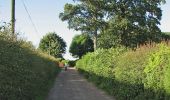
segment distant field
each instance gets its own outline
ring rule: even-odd
[[[162,32],[165,34],[170,35],[170,32]]]

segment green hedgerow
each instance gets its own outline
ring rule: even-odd
[[[42,53],[38,51],[29,43],[22,40],[12,39],[11,35],[7,36],[5,34],[5,38],[2,31],[0,34],[0,84],[0,100],[45,100],[45,96],[47,96],[47,93],[50,85],[54,80],[56,75],[59,71],[60,70],[57,66],[57,62],[59,62],[54,58],[48,55]]]
[[[158,44],[158,45],[150,47],[144,46],[140,48],[139,48],[135,51],[127,50],[124,48],[100,49],[93,53],[89,53],[86,55],[81,58],[83,59],[78,60],[76,64],[77,69],[85,75],[89,80],[93,82],[99,87],[103,89],[115,97],[119,100],[170,100],[170,66],[170,47],[164,44]]]

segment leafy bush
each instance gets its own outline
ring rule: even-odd
[[[109,91],[111,90],[107,88],[109,87],[107,86],[111,86],[113,80],[112,80],[114,77],[114,73],[112,69],[113,68],[115,67],[114,64],[117,56],[126,51],[126,49],[122,47],[123,48],[111,49],[107,50],[103,49],[98,49],[96,52],[92,53],[88,53],[87,55],[83,56],[83,58],[81,60],[77,61],[76,66],[78,69],[79,70],[83,72],[87,72],[85,73],[84,73],[86,77],[90,80],[95,82],[100,88],[104,88]]]
[[[147,60],[151,52],[154,51],[154,48],[150,49],[148,48],[144,48],[138,49],[135,51],[129,51],[121,55],[117,58],[117,62],[115,64],[116,68],[114,70],[115,74],[115,78],[116,82],[121,83],[121,85],[117,87],[116,88],[114,92],[117,94],[117,97],[120,97],[121,100],[124,100],[125,98],[129,100],[133,100],[136,97],[141,93],[143,93],[144,89],[143,81],[144,75],[144,71],[143,73],[144,68],[146,65]]]
[[[167,94],[166,96],[167,100],[168,100],[169,97],[170,99],[170,94],[169,96],[170,92],[170,67],[168,67],[166,73],[165,71],[165,76],[163,82],[164,80],[164,84],[165,90]]]
[[[149,46],[151,47],[144,46],[140,48],[135,51],[127,50],[120,48],[104,50],[105,49],[97,50],[97,51],[93,53],[89,53],[79,60],[76,65],[77,69],[81,72],[91,81],[101,88],[102,88],[115,97],[119,100],[169,100],[170,96],[170,47],[164,44],[159,44],[155,46]]]
[[[0,100],[43,100],[47,94],[50,84],[52,84],[54,80],[56,75],[59,71],[60,69],[56,66],[58,66],[57,61],[56,59],[52,57],[42,53],[34,49],[31,44],[20,40],[15,40],[11,39],[11,35],[3,37],[4,32],[1,32],[0,35],[0,86]]]
[[[68,63],[70,67],[75,67],[76,63],[76,60],[70,60]]]
[[[151,89],[155,92],[157,93],[152,93],[154,96],[154,100],[166,99],[166,95],[165,97],[166,91],[168,92],[169,90],[169,86],[166,84],[170,84],[170,80],[169,82],[166,75],[169,75],[166,73],[170,73],[170,71],[168,70],[170,67],[170,48],[162,44],[160,44],[158,49],[154,52],[153,52],[149,58],[147,65],[144,70],[144,71],[146,75],[145,79],[144,80],[144,84],[145,88],[150,89]]]

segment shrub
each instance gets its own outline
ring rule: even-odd
[[[68,62],[68,63],[70,67],[74,67],[76,64],[76,60],[72,60]]]
[[[135,50],[137,51],[129,51],[121,55],[117,58],[117,62],[115,64],[116,68],[114,70],[115,74],[115,78],[116,82],[120,83],[121,85],[117,87],[116,88],[114,92],[116,95],[117,93],[117,97],[120,97],[121,100],[124,100],[125,98],[129,100],[133,100],[136,97],[142,92],[144,91],[144,88],[143,81],[142,81],[144,77],[143,71],[146,64],[148,58],[152,50],[151,50],[147,48],[139,49]]]
[[[169,100],[170,96],[170,47],[164,44],[158,44],[154,46],[144,46],[140,48],[139,48],[135,51],[127,50],[120,48],[104,50],[104,49],[97,50],[97,51],[93,53],[89,53],[86,55],[76,63],[76,66],[79,70],[81,72],[91,81],[101,88],[102,88],[115,97],[119,100]]]
[[[170,71],[167,70],[170,68],[170,48],[162,44],[160,44],[159,46],[158,44],[158,49],[154,52],[152,54],[149,58],[147,65],[144,70],[144,71],[146,75],[146,77],[144,81],[144,85],[146,89],[152,89],[153,93],[152,92],[148,92],[153,95],[154,95],[154,99],[156,100],[160,100],[160,99],[162,100],[166,98],[165,93],[166,95],[166,90],[168,93],[169,88],[167,84],[170,84],[170,81],[167,80],[167,76],[165,75],[169,75],[166,73],[170,73]]]
[[[113,80],[112,79],[114,78],[114,74],[112,68],[116,67],[114,66],[114,62],[115,62],[117,56],[126,51],[126,49],[122,47],[123,48],[111,49],[107,50],[103,49],[98,49],[97,51],[93,53],[89,53],[82,58],[81,60],[77,61],[76,66],[78,69],[79,70],[83,72],[86,72],[85,75],[90,80],[96,83],[100,88],[104,88],[109,91],[111,90],[107,88],[109,87],[107,86],[111,86]]]

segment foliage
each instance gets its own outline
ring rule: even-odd
[[[68,63],[70,61],[63,59],[61,62],[64,64]]]
[[[69,66],[70,67],[75,67],[76,63],[76,60],[71,60],[68,62]]]
[[[103,10],[101,9],[100,9],[103,4],[100,0],[76,0],[74,1],[78,1],[78,3],[74,5],[73,4],[69,4],[67,3],[64,8],[64,12],[60,13],[60,17],[62,21],[68,21],[69,27],[70,28],[84,32],[93,35],[94,47],[95,50],[97,47],[97,31],[102,30],[105,25],[106,24],[104,20],[104,14],[105,14]]]
[[[66,49],[66,44],[64,40],[54,32],[50,33],[49,33],[42,38],[39,45],[39,49],[43,51],[44,52],[48,53],[48,54],[57,58],[61,58],[64,56],[61,56],[65,53]]]
[[[95,82],[96,84],[100,85],[101,88],[105,88],[106,90],[111,91],[107,88],[111,88],[107,86],[110,86],[112,84],[112,80],[114,77],[114,73],[112,69],[112,68],[116,67],[114,65],[114,61],[115,63],[117,56],[126,51],[126,49],[122,47],[121,48],[105,50],[106,49],[99,49],[95,51],[97,52],[91,53],[86,54],[88,55],[83,56],[81,60],[78,60],[76,64],[76,68],[81,71],[85,72],[87,73],[84,73],[86,77],[87,77],[91,80]]]
[[[161,36],[161,40],[165,41],[169,41],[170,39],[170,32],[162,32]]]
[[[69,52],[71,53],[73,57],[78,58],[76,57],[80,58],[85,54],[88,52],[93,52],[94,51],[93,46],[93,42],[90,37],[90,36],[86,34],[81,34],[83,35],[77,35],[74,37],[70,46]]]
[[[143,71],[147,61],[148,55],[150,55],[150,50],[147,48],[143,48],[146,50],[137,49],[139,50],[133,51],[129,51],[121,55],[117,58],[117,62],[115,64],[116,68],[114,69],[113,69],[115,73],[115,78],[116,82],[117,82],[121,84],[117,87],[115,87],[115,91],[112,92],[116,94],[117,94],[118,99],[120,96],[120,100],[124,100],[126,97],[129,100],[134,100],[138,95],[144,91],[144,87],[142,81],[144,76]],[[139,100],[144,99],[142,100],[146,100],[144,98],[140,98]],[[114,83],[116,84],[118,83]]]
[[[162,12],[160,6],[161,4],[165,2],[165,0],[151,1],[142,0],[135,1],[137,0],[128,0],[130,1],[124,0],[109,0],[107,3],[105,8],[108,13],[109,18],[110,16],[109,25],[109,30],[113,30],[113,34],[116,33],[117,35],[118,33],[121,38],[121,44],[126,46],[134,48],[135,47],[139,44],[144,44],[148,41],[160,42],[159,41],[159,39],[161,32],[158,26],[160,23]]]
[[[39,51],[35,50],[31,44],[27,42],[19,40],[13,40],[9,32],[8,36],[5,36],[4,38],[4,34],[8,34],[1,31],[0,34],[0,80],[1,78],[0,85],[0,100],[45,100],[45,96],[47,96],[47,93],[51,85],[54,81],[56,75],[59,71],[60,69],[56,66],[58,66],[57,62],[58,62],[56,59],[48,55],[44,54]]]
[[[167,84],[170,84],[169,82],[170,82],[170,81],[168,81],[167,82],[167,78],[166,74],[167,75],[170,63],[170,48],[165,46],[165,45],[162,44],[158,46],[160,46],[160,47],[157,51],[152,53],[152,54],[149,58],[148,64],[147,65],[144,70],[144,71],[146,75],[146,77],[144,81],[144,84],[146,88],[151,88],[155,91],[159,91],[158,94],[154,94],[155,98],[155,100],[157,99],[157,100],[161,99],[165,99],[164,93],[165,91],[169,91],[169,87],[167,87]]]
[[[64,10],[64,12],[60,14],[60,18],[64,21],[68,21],[69,27],[74,29],[84,31],[94,35],[93,42],[94,40],[94,48],[96,51],[97,44],[98,42],[101,47],[103,42],[103,44],[108,41],[107,39],[104,39],[111,34],[114,34],[108,39],[111,40],[116,40],[114,41],[109,41],[110,44],[109,44],[107,48],[111,46],[115,46],[116,42],[127,47],[135,48],[139,45],[148,43],[149,42],[160,42],[161,38],[161,31],[159,27],[158,26],[160,23],[162,12],[160,5],[165,3],[165,0],[148,1],[146,0],[103,0],[73,0],[79,2],[75,5],[71,4],[66,4]],[[105,36],[97,42],[97,38],[98,32],[102,34],[102,31],[106,31],[104,35],[103,33],[101,36]],[[104,48],[106,48],[105,45]]]
[[[4,38],[0,38],[5,40],[7,39],[10,40],[16,40],[18,35],[19,34],[14,33],[16,34],[12,34],[10,29],[11,25],[5,22],[4,23],[0,23],[0,36]]]
[[[113,33],[106,30],[105,31],[98,35],[98,41],[97,42],[98,48],[101,48],[106,49],[119,47],[121,42],[120,37],[119,39],[118,35],[113,34]]]
[[[164,75],[164,79],[163,82],[164,80],[165,91],[168,93],[166,94],[170,94],[170,86],[169,81],[170,83],[170,77],[169,79],[170,75],[170,68],[168,67],[166,72],[164,73],[165,77]],[[170,99],[170,96],[169,97]]]
[[[110,94],[117,98],[119,100],[169,100],[170,96],[170,90],[169,86],[170,82],[169,76],[170,76],[169,72],[170,70],[170,47],[164,44],[160,44],[153,46],[149,46],[147,45],[140,48],[136,49],[136,51],[127,50],[118,48],[105,50],[106,49],[97,50],[97,51],[93,53],[89,53],[81,58],[76,64],[77,69],[85,75],[88,79],[96,84],[96,85],[105,90]]]

